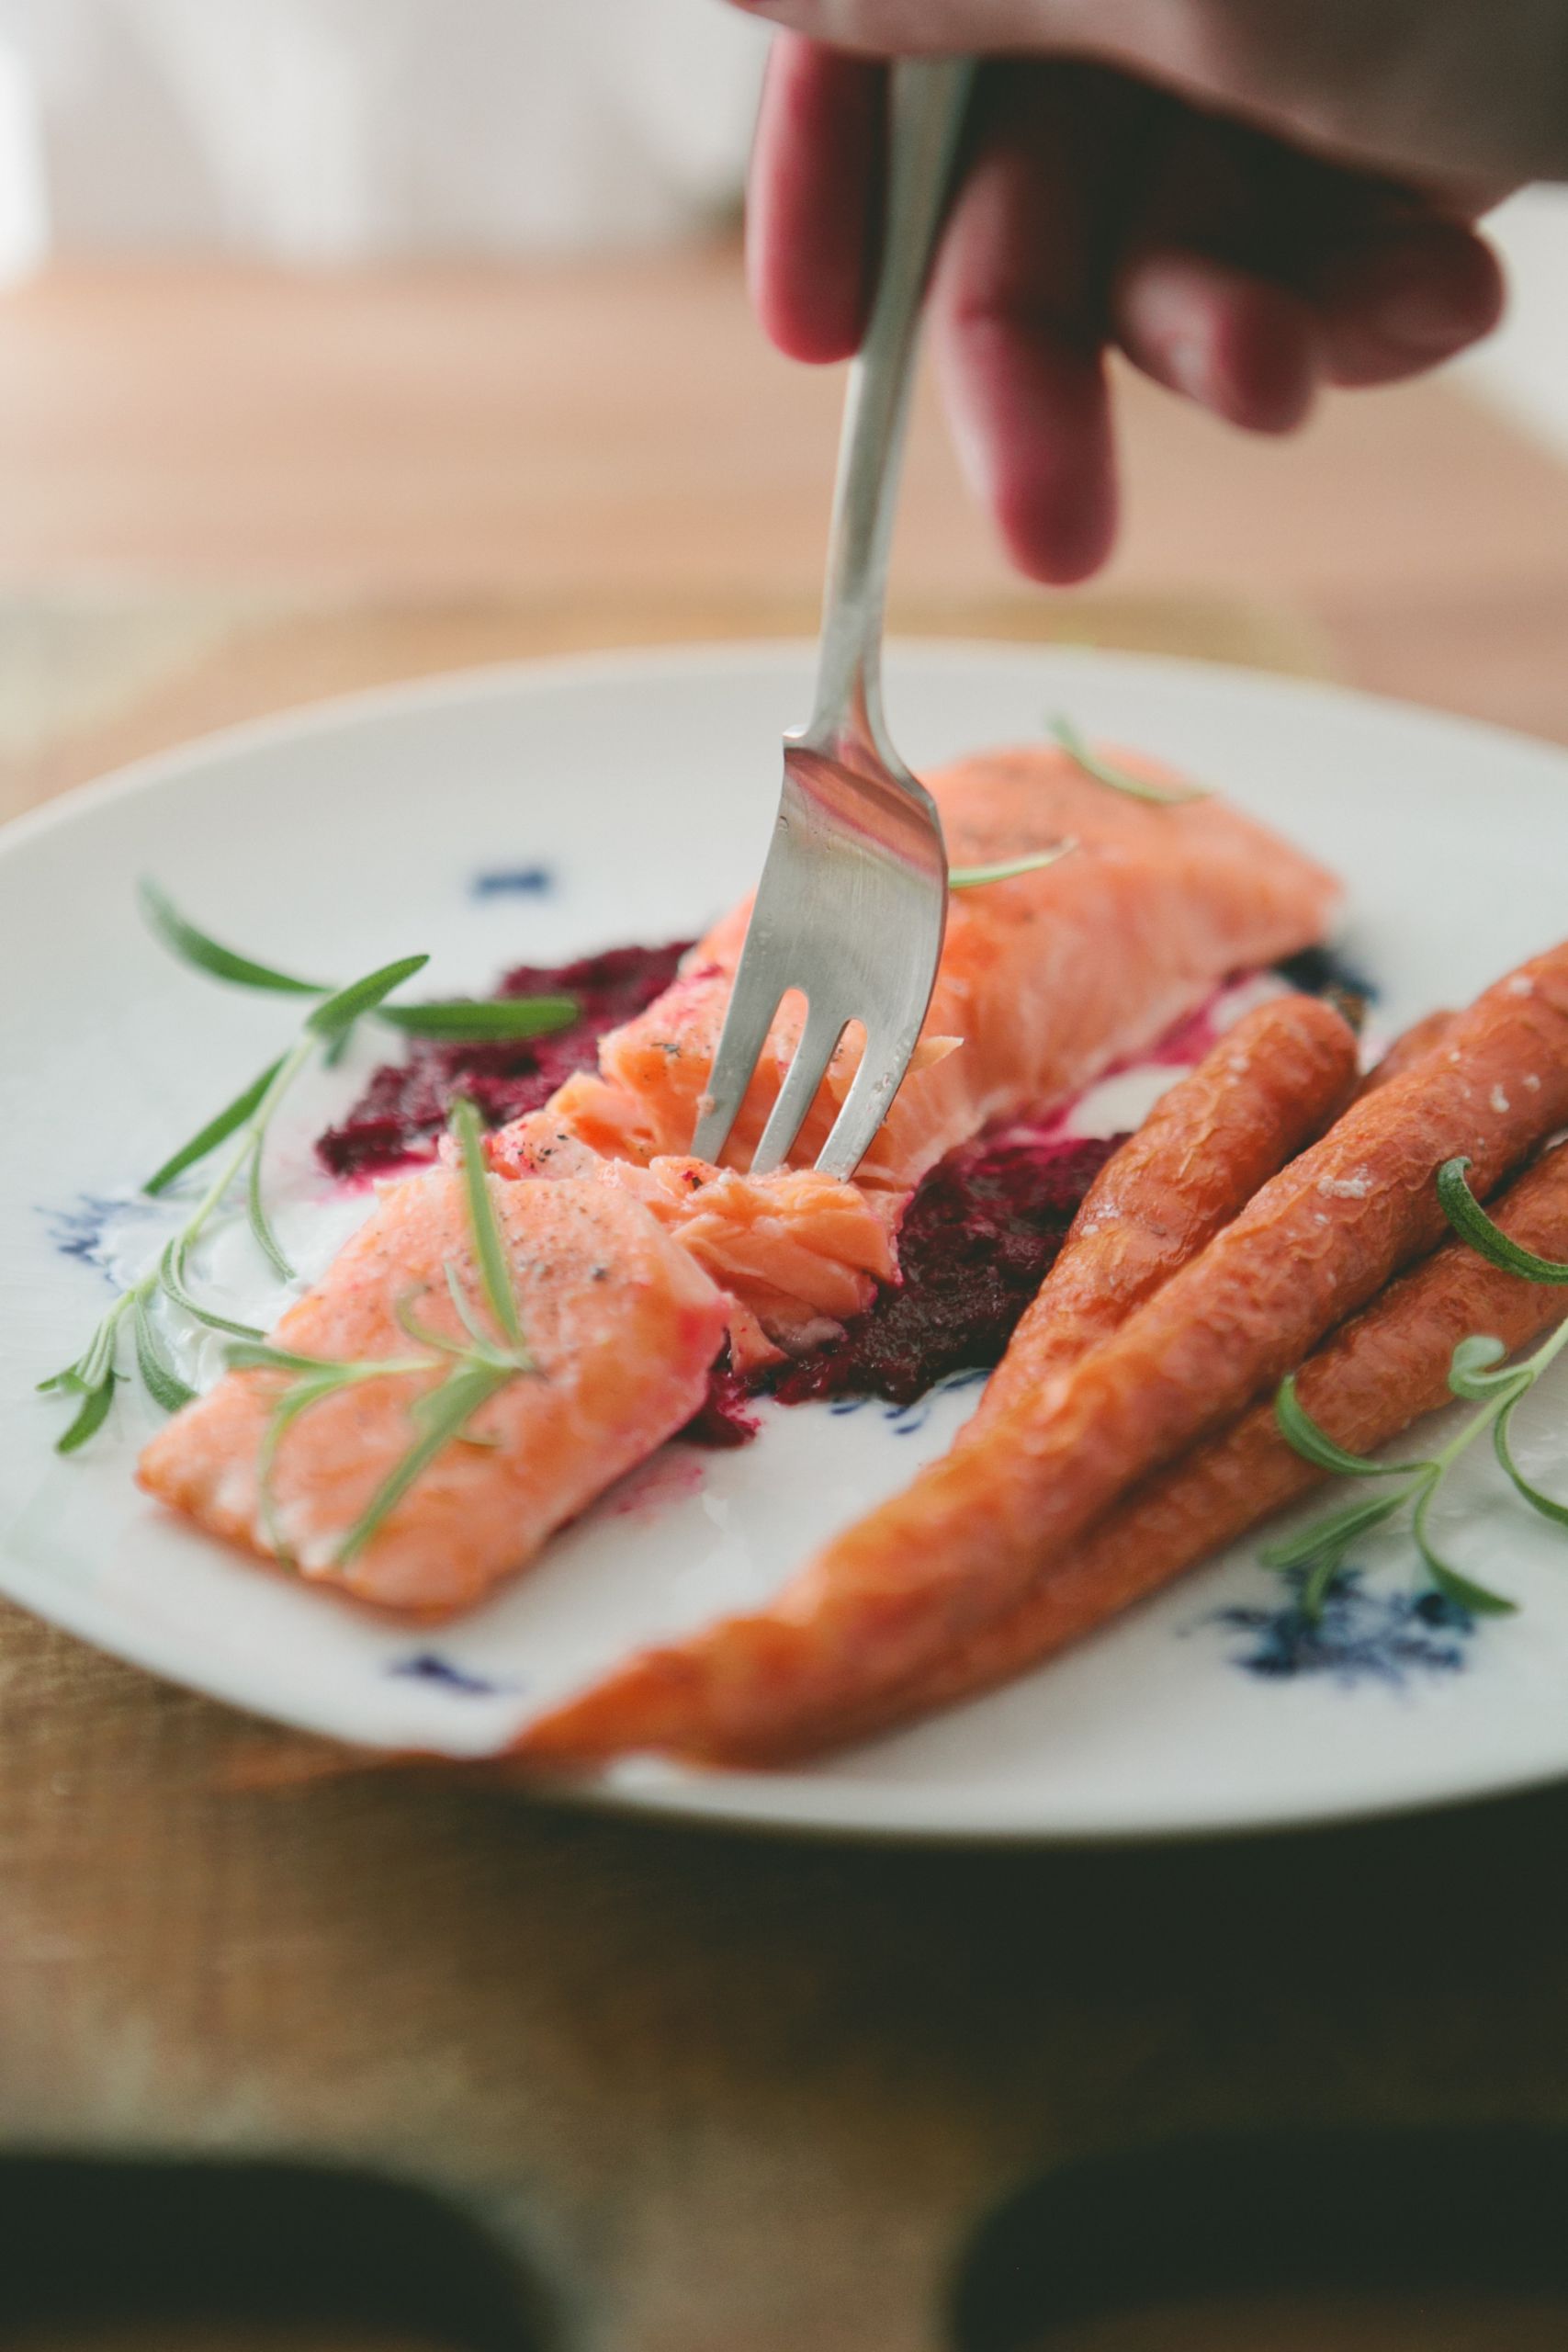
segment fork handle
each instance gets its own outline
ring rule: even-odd
[[[880,664],[887,568],[926,282],[950,190],[958,143],[976,71],[973,60],[899,61],[892,67],[889,173],[884,249],[871,320],[850,375],[830,527],[816,707],[801,740],[808,748],[842,758],[861,744],[897,776],[908,775],[887,741],[882,708]]]

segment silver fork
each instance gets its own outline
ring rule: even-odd
[[[693,1148],[711,1161],[724,1149],[784,991],[798,989],[808,1001],[801,1039],[752,1159],[752,1173],[766,1173],[786,1160],[847,1025],[859,1021],[864,1032],[863,1057],[816,1166],[839,1178],[852,1175],[886,1116],[908,1066],[932,993],[946,922],[949,869],[936,805],[893,750],[882,713],[880,659],[887,563],[926,278],[945,203],[974,68],[969,61],[899,62],[892,70],[890,170],[884,254],[872,317],[849,383],[831,526],[815,710],[807,728],[785,738],[780,808]]]

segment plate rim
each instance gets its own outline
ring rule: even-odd
[[[470,699],[499,699],[520,686],[675,673],[692,675],[761,668],[784,670],[815,651],[817,639],[803,635],[587,650],[474,664],[335,693],[211,729],[89,777],[0,822],[0,859],[91,810],[163,786],[207,762],[288,742],[304,732],[327,731]],[[1029,657],[1204,682],[1244,693],[1303,698],[1324,707],[1371,712],[1386,722],[1414,722],[1474,741],[1479,749],[1491,741],[1568,765],[1568,746],[1526,730],[1342,682],[1194,656],[1061,641],[895,634],[886,640],[887,656],[932,655],[943,662],[1006,663]]]

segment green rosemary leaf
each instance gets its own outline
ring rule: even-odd
[[[244,1340],[225,1350],[224,1358],[227,1368],[231,1371],[269,1370],[287,1372],[309,1377],[325,1373],[339,1374],[342,1368],[328,1359],[312,1357],[278,1348],[262,1339]]]
[[[225,1350],[225,1365],[231,1371],[271,1370],[296,1374],[307,1379],[320,1378],[329,1389],[385,1378],[424,1373],[434,1368],[428,1358],[372,1358],[342,1360],[311,1356],[279,1348],[265,1340],[240,1342]]]
[[[1077,849],[1077,840],[1066,839],[1047,850],[993,864],[949,869],[949,890],[956,893],[1010,879],[1049,867]]]
[[[111,1367],[87,1393],[77,1415],[56,1443],[55,1451],[62,1455],[72,1454],[86,1443],[103,1425],[112,1403],[118,1376]]]
[[[460,1041],[505,1041],[551,1034],[570,1026],[581,1015],[579,1000],[569,996],[536,996],[481,1001],[457,1000],[379,1008],[378,1018],[406,1034]]]
[[[1477,1201],[1466,1180],[1471,1159],[1461,1155],[1450,1159],[1437,1171],[1437,1190],[1446,1217],[1461,1238],[1493,1264],[1534,1283],[1568,1285],[1568,1264],[1546,1259],[1518,1245],[1498,1227]]]
[[[1379,1464],[1341,1448],[1325,1433],[1299,1401],[1296,1374],[1288,1375],[1281,1383],[1275,1398],[1275,1417],[1281,1433],[1297,1453],[1315,1466],[1332,1475],[1363,1477],[1386,1477],[1410,1468],[1409,1464]]]
[[[37,1384],[36,1394],[84,1396],[96,1390],[117,1363],[118,1326],[133,1303],[135,1292],[119,1294],[96,1327],[85,1349],[73,1363]]]
[[[503,1234],[496,1211],[484,1159],[482,1129],[478,1110],[470,1101],[461,1097],[451,1106],[450,1125],[459,1148],[475,1255],[486,1302],[497,1326],[523,1366],[527,1363],[527,1351]]]
[[[427,954],[405,957],[380,967],[328,997],[307,1016],[306,1029],[333,1045],[362,1016],[378,1009],[389,994],[424,967],[429,959]]]
[[[281,1056],[147,1180],[141,1189],[146,1195],[155,1196],[166,1191],[185,1171],[201,1160],[255,1113],[283,1066]]]
[[[257,1459],[258,1514],[265,1538],[278,1558],[287,1563],[292,1555],[276,1517],[273,1475],[281,1441],[294,1422],[314,1406],[347,1387],[384,1378],[422,1374],[433,1368],[430,1358],[341,1361],[310,1357],[265,1343],[243,1343],[225,1351],[230,1371],[271,1370],[296,1375],[277,1398],[266,1424]],[[493,1376],[500,1385],[510,1375],[510,1368]],[[416,1403],[410,1417],[417,1419],[420,1408]]]
[[[1332,1589],[1339,1575],[1344,1563],[1345,1546],[1339,1546],[1321,1555],[1305,1577],[1301,1591],[1299,1604],[1303,1615],[1312,1623],[1316,1624],[1321,1619]]]
[[[1517,1613],[1519,1603],[1460,1574],[1423,1549],[1423,1555],[1434,1584],[1443,1596],[1472,1615],[1505,1615]]]
[[[1140,800],[1156,805],[1179,806],[1212,797],[1200,786],[1162,787],[1133,775],[1096,754],[1070,721],[1058,714],[1049,721],[1049,732],[1083,772],[1102,785]]]
[[[302,1377],[279,1398],[270,1414],[258,1453],[256,1468],[258,1516],[264,1535],[280,1564],[290,1565],[293,1554],[278,1521],[273,1480],[278,1449],[288,1429],[302,1414],[343,1385],[335,1376],[335,1366],[319,1365],[317,1378]]]
[[[154,1402],[165,1412],[174,1413],[193,1400],[196,1392],[180,1378],[166,1357],[152,1321],[145,1297],[138,1292],[133,1311],[134,1343],[138,1368],[143,1384]]]
[[[1371,1498],[1344,1507],[1311,1522],[1306,1528],[1264,1547],[1258,1555],[1263,1565],[1273,1569],[1309,1568],[1327,1558],[1337,1569],[1348,1547],[1359,1536],[1394,1515],[1407,1498],[1405,1490],[1396,1494]]]
[[[425,1295],[419,1293],[396,1302],[393,1308],[394,1318],[404,1334],[419,1344],[449,1357],[465,1357],[468,1351],[465,1344],[437,1332],[423,1323],[414,1311],[414,1296]],[[492,1350],[493,1342],[489,1335],[484,1335],[483,1342],[487,1350]]]
[[[337,1549],[337,1565],[347,1565],[367,1546],[400,1502],[448,1442],[460,1436],[471,1417],[515,1375],[510,1367],[468,1363],[457,1365],[439,1387],[418,1399],[410,1412],[420,1434],[386,1477]]]
[[[258,1133],[248,1163],[246,1199],[247,1220],[255,1240],[281,1279],[287,1282],[294,1280],[295,1270],[276,1238],[265,1207],[262,1187],[265,1135]]]
[[[465,1292],[457,1267],[448,1260],[444,1267],[447,1287],[456,1311],[465,1329],[478,1347],[493,1353],[495,1338],[479,1324]]]
[[[1519,1468],[1512,1452],[1511,1430],[1512,1416],[1521,1397],[1516,1396],[1504,1407],[1494,1426],[1494,1447],[1500,1464],[1523,1499],[1540,1514],[1560,1525],[1568,1527],[1568,1506],[1549,1496],[1528,1480]]]
[[[315,996],[327,994],[325,987],[255,961],[221,945],[185,919],[157,885],[144,877],[138,889],[143,917],[161,942],[181,960],[222,981],[254,989]]]
[[[1517,1612],[1517,1603],[1467,1577],[1450,1566],[1437,1552],[1429,1536],[1427,1525],[1429,1511],[1439,1487],[1437,1478],[1427,1480],[1413,1514],[1412,1532],[1420,1555],[1435,1586],[1448,1600],[1474,1615],[1498,1615]]]
[[[1455,1344],[1447,1383],[1453,1395],[1470,1401],[1487,1402],[1514,1387],[1528,1388],[1533,1377],[1527,1368],[1511,1366],[1504,1361],[1508,1351],[1500,1339],[1473,1333]]]
[[[101,1319],[85,1351],[74,1367],[78,1385],[83,1392],[96,1390],[115,1366],[119,1325],[131,1302],[131,1294],[126,1292],[118,1297]]]
[[[164,1293],[178,1309],[207,1328],[244,1340],[260,1340],[265,1336],[261,1329],[222,1316],[206,1306],[187,1289],[185,1273],[185,1241],[177,1236],[168,1245],[160,1262],[159,1282]]]

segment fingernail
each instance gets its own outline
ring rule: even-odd
[[[1199,403],[1207,401],[1210,384],[1209,353],[1204,339],[1198,335],[1179,335],[1167,338],[1161,345],[1159,355],[1166,381],[1170,389]]]

